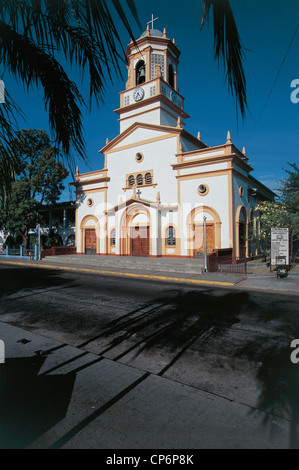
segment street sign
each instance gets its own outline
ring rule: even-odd
[[[289,228],[271,228],[271,265],[279,264],[280,257],[282,261],[281,264],[289,265]]]

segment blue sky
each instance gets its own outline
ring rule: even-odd
[[[299,30],[296,36],[286,58],[271,95],[261,116],[260,114],[273,84],[299,21],[299,0],[231,0],[231,5],[246,54],[244,65],[247,84],[247,95],[249,107],[245,121],[237,118],[235,100],[229,93],[227,84],[223,81],[223,70],[214,59],[213,48],[213,25],[212,16],[201,32],[202,0],[135,0],[140,20],[144,30],[153,13],[158,19],[155,23],[155,28],[162,30],[166,28],[168,37],[174,38],[181,52],[178,79],[180,92],[185,98],[185,111],[191,116],[186,122],[185,130],[196,136],[200,130],[202,140],[210,146],[225,143],[227,131],[230,130],[233,143],[242,150],[244,145],[250,163],[254,169],[252,175],[274,190],[278,187],[277,181],[287,176],[282,169],[288,167],[287,162],[299,162],[299,131],[298,127],[299,103],[291,102],[291,82],[299,77]],[[115,78],[114,83],[106,85],[105,104],[98,108],[94,106],[91,112],[84,112],[84,135],[88,160],[88,164],[78,161],[80,172],[101,169],[103,164],[103,156],[97,152],[105,144],[107,136],[110,140],[119,134],[118,115],[112,111],[119,107],[119,92],[125,88],[126,68],[123,64],[123,80]],[[5,85],[26,116],[26,122],[20,121],[20,128],[37,128],[49,131],[47,114],[44,110],[41,91],[33,91],[26,95],[22,87],[4,75]],[[125,48],[130,39],[121,26],[120,33]],[[81,78],[74,75],[83,92],[87,89],[87,81],[81,85]],[[69,194],[66,188],[60,200],[68,200]],[[138,38],[142,33],[136,25],[134,32]],[[133,17],[128,16],[134,26]]]

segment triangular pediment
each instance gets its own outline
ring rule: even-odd
[[[169,126],[165,126],[143,123],[135,122],[129,127],[110,142],[109,142],[98,152],[107,153],[114,152],[123,148],[125,148],[131,145],[133,146],[140,145],[149,141],[153,140],[157,140],[171,137],[181,133],[184,129]]]
[[[178,206],[176,205],[169,205],[161,204],[145,200],[140,199],[136,197],[131,197],[131,198],[122,202],[111,208],[106,211],[107,214],[112,214],[126,207],[128,207],[134,204],[135,205],[140,207],[142,206],[149,207],[153,208],[157,210],[167,210],[165,209],[177,210]]]

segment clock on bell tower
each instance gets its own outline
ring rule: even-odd
[[[184,126],[184,120],[189,117],[184,111],[184,99],[178,89],[178,69],[180,52],[174,40],[170,40],[167,36],[166,29],[162,31],[153,28],[154,17],[148,24],[146,30],[136,42],[131,41],[127,47],[126,54],[128,77],[125,90],[120,93],[120,106],[115,112],[119,114],[120,128],[120,133],[135,122],[145,122],[153,124],[164,125],[176,127],[179,117],[182,126]],[[149,23],[153,24],[150,30]]]

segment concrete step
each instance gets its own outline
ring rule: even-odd
[[[66,255],[62,256],[50,256],[45,258],[46,262],[68,265],[89,266],[100,268],[130,269],[146,271],[161,271],[181,273],[200,273],[204,267],[204,259],[197,258],[192,259],[168,258],[170,259],[162,258],[132,257],[97,256],[95,255]]]

